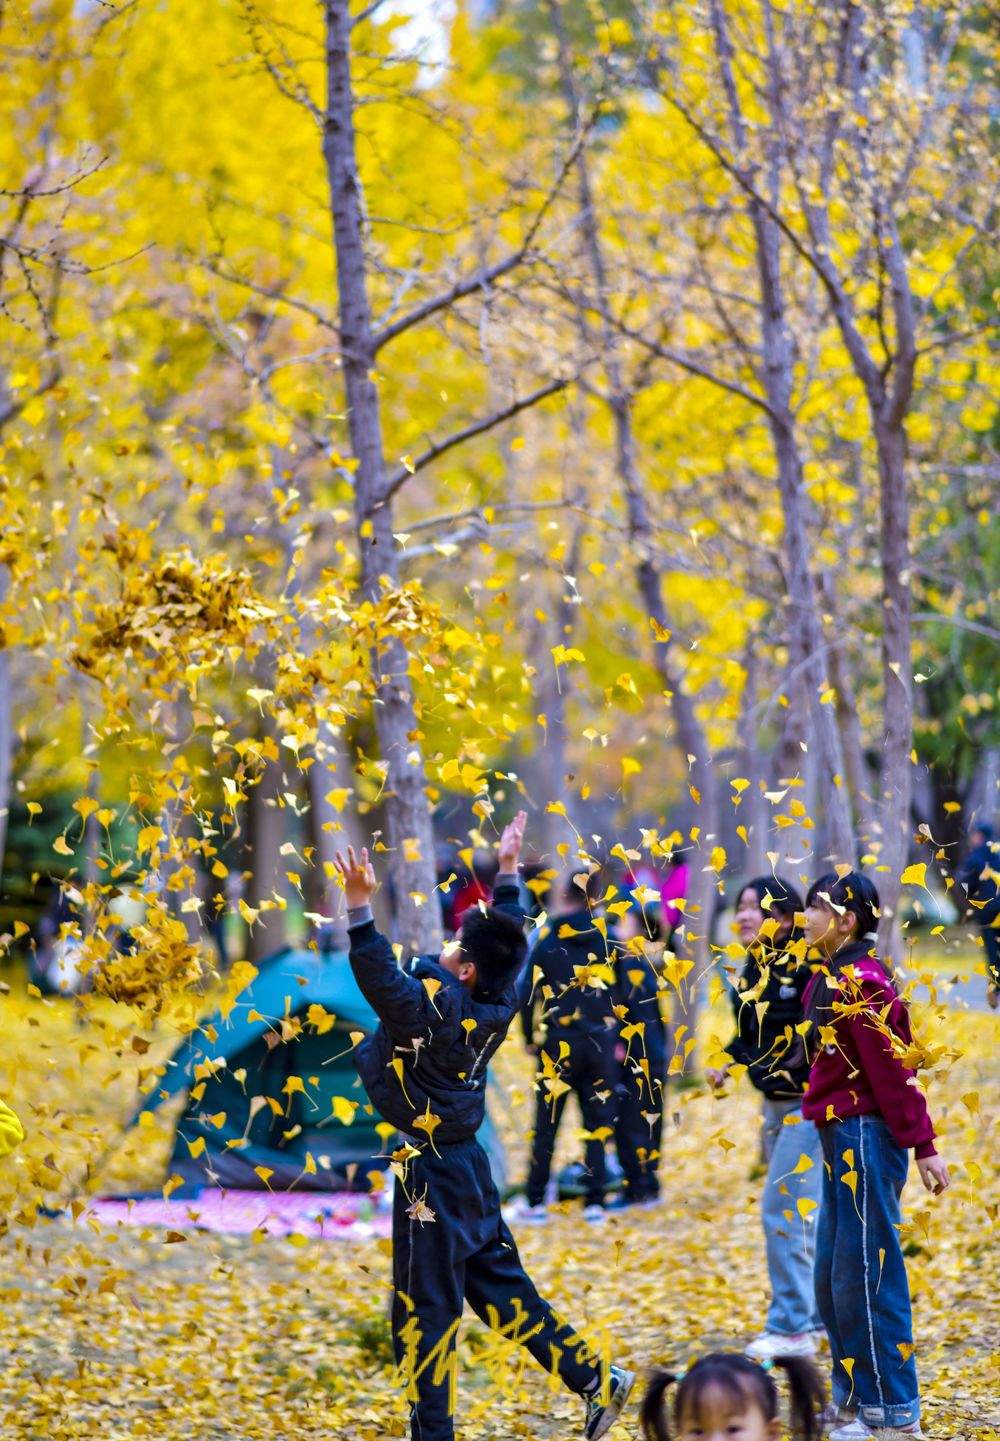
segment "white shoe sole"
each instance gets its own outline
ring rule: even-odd
[[[815,1359],[817,1348],[815,1343],[804,1343],[800,1342],[784,1347],[780,1345],[774,1346],[756,1346],[751,1342],[744,1349],[744,1354],[751,1359],[761,1362],[774,1360],[779,1357],[790,1357],[806,1359]]]
[[[600,1441],[618,1420],[626,1406],[637,1379],[636,1373],[629,1372],[625,1381],[612,1398],[602,1414],[597,1428],[591,1435],[588,1441]]]

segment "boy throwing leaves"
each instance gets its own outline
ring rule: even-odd
[[[621,1412],[635,1377],[617,1366],[602,1368],[580,1337],[558,1319],[525,1273],[512,1235],[501,1216],[500,1199],[476,1133],[484,1118],[487,1068],[518,1010],[516,983],[527,952],[516,876],[527,815],[521,811],[503,832],[499,847],[499,868],[492,905],[479,905],[466,914],[457,937],[437,960],[420,957],[401,970],[388,940],[375,927],[370,906],[377,882],[367,851],[336,856],[347,899],[351,970],[382,1024],[356,1051],[357,1068],[373,1105],[401,1133],[404,1179],[397,1178],[393,1212],[393,1336],[397,1360],[407,1383],[413,1441],[453,1441],[456,1380],[456,1335],[466,1299],[483,1322],[520,1345],[587,1403],[583,1435],[591,1440],[605,1435]]]

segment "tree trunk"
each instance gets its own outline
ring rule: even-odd
[[[1000,797],[1000,746],[993,745],[985,748],[975,772],[970,781],[965,796],[965,823],[970,824],[978,818],[995,825]]]
[[[794,378],[793,340],[785,314],[779,231],[757,202],[750,205],[755,234],[760,290],[764,383],[784,521],[783,554],[785,562],[789,634],[795,639],[789,650],[798,650],[808,696],[805,713],[815,720],[815,738],[827,782],[824,808],[827,834],[834,860],[854,862],[856,854],[854,832],[846,788],[840,735],[834,707],[820,699],[826,688],[825,643],[808,556],[809,535],[802,460],[794,429],[792,406]]]
[[[865,753],[863,736],[856,698],[847,658],[842,647],[834,645],[831,650],[830,678],[837,694],[836,703],[837,722],[840,730],[846,780],[856,821],[856,829],[861,851],[866,852],[870,847],[874,833],[874,782]]]
[[[750,783],[740,794],[740,802],[737,811],[737,825],[743,825],[747,835],[746,848],[743,857],[744,875],[751,878],[764,872],[768,843],[768,804],[763,793],[760,757],[761,747],[755,715],[758,698],[759,663],[754,652],[754,642],[752,638],[744,662],[746,674],[742,696],[738,729],[740,775]]]
[[[913,701],[912,676],[909,516],[905,439],[902,423],[891,427],[876,419],[876,435],[880,481],[882,584],[882,661],[884,696],[884,739],[881,787],[883,826],[883,844],[880,861],[887,869],[880,872],[879,883],[882,909],[879,941],[885,955],[892,949],[901,889],[900,875],[907,863],[911,842]]]
[[[355,515],[363,595],[370,600],[380,596],[383,577],[393,586],[399,578],[390,500],[383,498],[385,473],[379,397],[373,377],[375,361],[364,249],[360,181],[357,169],[350,56],[351,20],[346,0],[325,0],[327,88],[323,149],[330,193],[337,272],[342,361],[351,445],[355,461]],[[387,765],[386,804],[390,875],[398,938],[410,952],[438,952],[443,942],[440,909],[435,903],[434,839],[418,720],[410,683],[408,653],[399,639],[390,639],[371,657],[376,686],[375,721],[383,762]]]
[[[647,498],[636,460],[631,398],[621,365],[609,301],[609,284],[586,157],[582,149],[575,159],[581,234],[593,288],[595,305],[602,320],[602,363],[608,385],[608,402],[614,427],[616,474],[625,502],[629,534],[634,549],[636,582],[652,630],[654,662],[669,700],[676,739],[688,761],[690,782],[699,817],[699,843],[717,832],[717,805],[714,774],[707,738],[673,661],[660,568],[654,557],[653,536]],[[680,998],[684,1022],[694,1031],[705,974],[709,963],[709,931],[714,899],[714,873],[704,869],[697,854],[691,865],[691,892],[683,929],[685,950],[695,965]],[[579,129],[581,113],[559,0],[549,0],[549,10],[557,40],[561,81],[572,130]]]
[[[770,835],[767,850],[776,872],[786,870],[793,861],[798,868],[813,853],[815,832],[803,823],[812,817],[804,815],[791,825],[777,825],[772,818],[778,814],[791,815],[789,802],[796,798],[805,805],[805,777],[810,727],[809,691],[804,668],[804,636],[793,626],[788,637],[789,664],[782,692],[787,703],[783,711],[783,725],[775,755],[774,790],[787,792],[785,798],[771,807]]]
[[[280,759],[264,764],[259,782],[250,790],[247,806],[247,840],[249,880],[246,890],[246,903],[257,911],[263,901],[273,899],[275,893],[282,893],[283,860],[280,849],[286,838],[285,812],[279,804],[283,787]],[[247,959],[256,965],[288,946],[286,911],[279,908],[262,912],[252,925],[247,945]]]
[[[799,649],[808,695],[803,714],[811,719],[818,756],[824,771],[825,827],[834,860],[855,862],[856,853],[853,825],[845,783],[840,734],[832,704],[820,702],[826,676],[824,637],[809,565],[807,513],[802,460],[795,430],[793,403],[795,362],[794,341],[787,319],[782,270],[781,233],[771,214],[780,205],[783,175],[782,141],[771,131],[766,140],[766,178],[771,198],[771,212],[760,195],[751,195],[746,208],[754,231],[759,287],[763,380],[783,511],[790,654]],[[718,0],[710,0],[711,21],[734,147],[742,157],[747,147],[748,126],[741,108],[724,5]],[[780,77],[774,64],[773,39],[769,35],[768,98],[773,117],[781,114]],[[771,28],[765,10],[766,32]]]
[[[308,911],[331,919],[330,941],[334,950],[347,950],[346,910],[342,892],[329,875],[327,867],[332,865],[334,853],[352,844],[358,851],[361,844],[361,831],[353,804],[353,793],[340,808],[327,798],[334,790],[351,789],[351,771],[341,738],[329,725],[322,723],[314,761],[306,773],[310,805],[308,813],[310,840],[313,850],[312,862],[306,873],[304,887]],[[314,935],[318,928],[317,923],[311,920],[310,927]]]

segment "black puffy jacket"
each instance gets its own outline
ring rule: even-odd
[[[417,957],[401,970],[389,941],[369,921],[350,929],[350,964],[359,988],[380,1019],[380,1026],[355,1050],[355,1063],[371,1103],[386,1121],[413,1138],[448,1144],[472,1138],[484,1120],[487,1065],[505,1036],[518,1007],[516,980],[492,1002],[481,1000],[433,958]],[[498,908],[523,918],[517,885],[499,883],[492,902]]]
[[[528,958],[532,992],[522,1008],[522,1023],[526,1039],[530,1043],[536,1040],[535,1029],[539,1014],[547,1043],[563,1038],[572,1045],[574,1038],[603,1036],[612,1041],[619,1026],[613,1008],[620,1000],[617,990],[617,953],[613,941],[607,939],[594,925],[589,910],[583,909],[552,919]],[[601,974],[610,966],[613,975]]]
[[[632,1053],[640,1056],[644,1054],[649,1058],[653,1074],[662,1075],[666,1071],[667,1041],[666,1028],[660,1009],[657,973],[647,957],[621,950],[618,959],[618,1003],[625,1008],[625,1024],[643,1023],[644,1029],[641,1043],[632,1045]]]
[[[971,917],[981,926],[990,925],[1000,914],[1000,891],[995,876],[1000,869],[1000,848],[994,849],[994,843],[988,842],[972,849],[958,869],[957,878],[966,891],[967,902],[971,909]]]
[[[761,954],[749,953],[732,998],[738,1033],[725,1049],[735,1062],[747,1066],[749,1079],[758,1090],[770,1099],[791,1099],[803,1095],[810,1070],[803,1039],[794,1029],[803,1022],[803,994],[812,974],[811,967],[785,951]],[[762,990],[751,999],[745,995],[759,986],[766,970],[766,979]]]

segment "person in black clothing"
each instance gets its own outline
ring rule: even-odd
[[[369,907],[377,882],[366,852],[335,857],[347,894],[351,968],[362,992],[380,1018],[378,1030],[355,1049],[356,1065],[372,1104],[401,1134],[403,1144],[393,1157],[405,1173],[396,1180],[393,1208],[393,1277],[392,1330],[397,1361],[406,1380],[413,1441],[453,1441],[457,1334],[465,1300],[485,1323],[524,1345],[537,1361],[586,1401],[585,1437],[602,1437],[620,1415],[635,1376],[616,1366],[602,1368],[581,1338],[555,1316],[525,1273],[512,1234],[500,1214],[500,1200],[476,1133],[484,1118],[487,1068],[517,1011],[516,985],[526,951],[516,873],[526,817],[521,811],[501,837],[494,904],[470,910],[455,941],[436,959],[421,957],[400,970],[390,942],[376,930]]]
[[[536,1113],[523,1219],[540,1222],[548,1217],[544,1203],[559,1126],[570,1092],[577,1096],[585,1134],[585,1217],[591,1221],[603,1220],[607,1177],[605,1141],[615,1133],[618,1023],[614,1008],[618,1000],[615,948],[604,933],[604,921],[596,925],[592,907],[603,891],[600,872],[565,877],[558,911],[531,954],[531,991],[522,1010],[522,1023],[529,1050],[536,1050],[541,1064],[536,1083]]]
[[[662,962],[659,912],[634,900],[615,927],[615,939],[618,944],[618,1000],[623,1029],[617,1048],[618,1075],[615,1141],[624,1180],[623,1190],[614,1210],[632,1206],[651,1207],[659,1203],[660,1187],[658,1172],[661,1150],[667,1067],[667,1034],[659,1003],[659,966]]]
[[[817,1313],[813,1283],[814,1229],[823,1172],[820,1140],[815,1125],[802,1119],[802,1100],[810,1071],[803,1036],[803,995],[813,972],[805,960],[805,944],[796,930],[795,915],[804,911],[801,896],[788,882],[772,875],[749,880],[739,893],[734,924],[747,956],[731,998],[738,1030],[725,1049],[731,1059],[723,1069],[708,1072],[708,1081],[720,1089],[732,1064],[744,1066],[753,1085],[762,1095],[763,1156],[768,1168],[760,1207],[772,1294],[764,1330],[746,1349],[753,1358],[765,1362],[779,1355],[813,1356],[822,1324]]]
[[[970,830],[970,851],[956,873],[956,878],[965,890],[967,903],[980,929],[986,955],[987,969],[987,995],[989,1004],[995,1011],[1000,1003],[1000,889],[997,884],[1000,871],[1000,847],[995,843],[992,825],[979,821]]]

